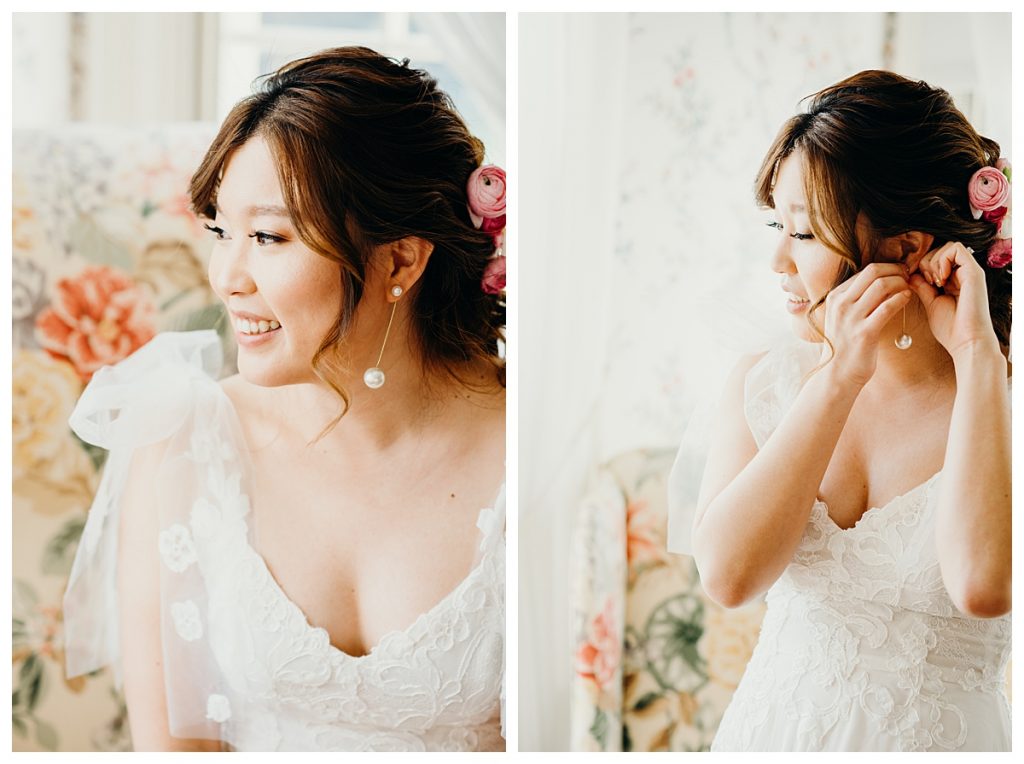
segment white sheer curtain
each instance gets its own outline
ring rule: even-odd
[[[636,447],[675,446],[695,404],[718,393],[714,382],[730,367],[729,359],[757,333],[789,329],[769,260],[775,237],[751,199],[752,178],[779,125],[797,110],[799,99],[862,69],[886,66],[948,89],[979,129],[999,141],[1010,158],[1009,18],[1007,14],[641,13],[624,15],[519,15],[520,184],[519,271],[520,446],[519,741],[521,750],[557,750],[567,747],[572,666],[567,571],[572,525],[589,470],[618,452]]]
[[[488,119],[503,125],[505,117],[505,53],[505,13],[461,13],[424,13],[419,15],[422,24],[444,50],[451,67],[479,98],[479,102]]]
[[[574,510],[596,452],[599,407],[606,353],[606,320],[610,298],[622,99],[628,29],[622,14],[520,14],[519,95],[521,122],[519,139],[520,263],[518,283],[525,285],[519,298],[519,540],[519,750],[563,750],[568,747],[571,646],[568,593],[568,557]]]

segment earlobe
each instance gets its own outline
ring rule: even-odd
[[[931,250],[934,238],[931,234],[915,231],[909,231],[898,237],[902,253],[902,260],[906,266],[908,273],[913,273],[917,268],[922,258]]]

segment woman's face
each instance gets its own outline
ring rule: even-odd
[[[793,317],[793,331],[804,340],[822,341],[807,324],[806,316],[808,309],[829,291],[844,260],[820,243],[811,230],[804,190],[802,162],[798,152],[794,152],[780,163],[773,192],[775,204],[773,226],[778,229],[779,240],[772,257],[772,269],[782,275],[782,288],[787,295],[786,308]],[[824,323],[824,305],[816,313],[816,323],[821,327]]]
[[[210,285],[227,307],[239,347],[237,368],[246,381],[266,387],[318,381],[310,366],[313,356],[341,311],[340,265],[312,251],[299,239],[284,202],[271,149],[263,138],[253,137],[234,152],[225,167],[218,191],[216,219],[209,225],[217,239],[209,265]]]

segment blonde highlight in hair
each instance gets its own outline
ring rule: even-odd
[[[341,47],[288,63],[258,82],[254,93],[233,107],[189,184],[193,210],[200,216],[213,218],[220,178],[233,152],[254,136],[265,139],[274,157],[285,203],[300,239],[314,252],[337,263],[342,305],[336,320],[311,360],[312,371],[339,396],[343,410],[319,437],[334,427],[351,406],[351,396],[336,380],[348,372],[340,363],[338,350],[350,330],[365,287],[367,270],[379,247],[413,236],[430,243],[434,250],[418,282],[408,292],[409,325],[425,375],[442,374],[470,388],[468,365],[486,360],[495,371],[495,380],[504,386],[505,368],[497,349],[505,322],[504,301],[481,290],[482,277],[495,249],[493,235],[475,228],[468,213],[466,187],[469,177],[484,159],[484,144],[471,134],[447,95],[429,74],[362,47]]]
[[[999,144],[977,133],[944,90],[885,71],[869,70],[852,76],[807,98],[807,110],[785,121],[765,156],[754,183],[755,199],[760,206],[775,209],[773,190],[781,162],[794,155],[800,158],[811,230],[821,243],[844,261],[829,292],[874,260],[883,240],[914,230],[932,235],[935,248],[953,240],[972,248],[985,271],[991,318],[999,342],[1008,347],[1012,309],[1010,269],[989,267],[985,254],[996,239],[997,224],[972,218],[967,193],[968,181],[979,168],[994,164],[999,157]],[[807,321],[834,353],[834,346],[812,319],[827,297],[828,292],[807,310]]]

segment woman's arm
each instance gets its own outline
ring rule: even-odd
[[[831,363],[810,378],[774,432],[758,451],[743,414],[744,381],[750,362],[739,365],[729,381],[719,421],[723,423],[721,434],[709,453],[693,527],[693,548],[703,587],[710,597],[726,607],[737,607],[769,588],[789,563],[805,530],[818,490],[834,450],[860,388],[837,379]]]
[[[942,487],[937,510],[936,545],[944,582],[952,600],[963,613],[978,617],[993,617],[1005,614],[1011,608],[1011,499],[1010,414],[1006,359],[996,349],[971,348],[954,357],[957,385],[943,470]]]
[[[134,751],[220,751],[219,741],[175,738],[170,735],[163,674],[159,587],[158,520],[155,510],[154,485],[163,450],[159,445],[137,451],[122,495],[117,583],[119,597],[120,643],[125,694]]]
[[[857,396],[875,371],[880,332],[911,298],[902,265],[874,263],[830,292],[826,301],[825,332],[834,346],[834,358],[809,378],[785,416],[759,451],[743,418],[744,380],[747,368],[740,367],[730,380],[722,415],[723,429],[709,456],[694,521],[693,548],[703,586],[710,597],[726,607],[737,607],[770,587],[788,565],[803,534],[819,488],[835,448]]]
[[[972,254],[960,244],[953,241],[928,254],[921,262],[922,277],[916,274],[911,283],[925,307],[931,329],[953,358],[957,386],[943,468],[942,488],[937,507],[936,544],[943,581],[954,604],[967,615],[990,618],[1007,613],[1011,606],[1011,464],[1009,393],[1007,387],[1007,363],[1000,350],[989,314],[984,272]],[[927,280],[944,285],[945,294],[940,294]]]

